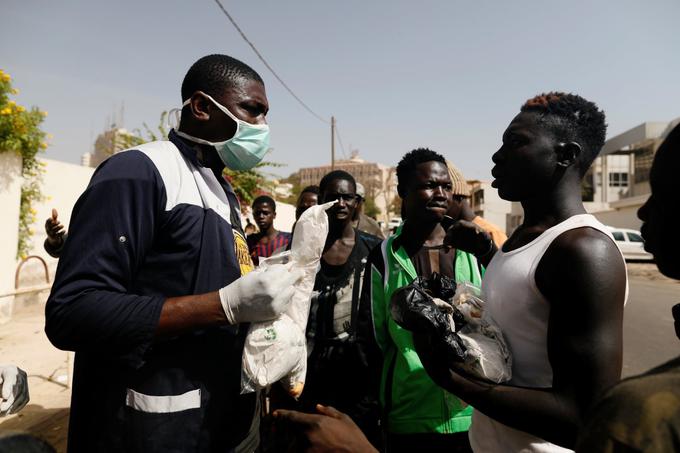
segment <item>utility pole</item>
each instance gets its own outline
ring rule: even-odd
[[[334,170],[335,160],[335,118],[333,115],[331,118],[331,170]]]

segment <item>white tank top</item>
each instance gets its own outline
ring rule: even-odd
[[[548,359],[547,336],[550,305],[536,286],[535,271],[542,257],[555,238],[566,231],[578,228],[590,227],[602,232],[613,240],[611,233],[592,215],[583,214],[573,216],[545,231],[530,243],[509,252],[498,251],[487,268],[482,284],[482,288],[487,312],[498,325],[503,333],[512,354],[512,378],[507,384],[521,387],[544,388],[552,387],[553,371]],[[513,429],[494,420],[475,410],[469,435],[474,452],[566,452],[570,451],[524,432]],[[626,278],[626,300],[628,295],[628,282]]]

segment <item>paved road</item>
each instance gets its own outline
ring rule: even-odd
[[[624,348],[623,373],[624,377],[641,373],[676,356],[680,355],[680,342],[675,335],[671,307],[676,303],[680,303],[680,283],[662,279],[651,280],[640,276],[630,276],[630,293],[629,300],[624,312]]]

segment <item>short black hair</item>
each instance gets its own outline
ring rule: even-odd
[[[239,60],[226,55],[218,54],[213,54],[201,58],[191,66],[184,78],[181,89],[182,102],[186,101],[197,91],[201,91],[213,97],[220,96],[227,85],[235,85],[245,80],[253,80],[258,82],[264,84],[263,80],[257,72],[249,66]]]
[[[576,94],[560,92],[550,92],[538,95],[526,101],[521,108],[521,112],[534,112],[539,116],[540,122],[552,132],[558,140],[566,142],[575,141],[581,145],[582,151],[578,159],[581,175],[585,174],[593,161],[598,155],[605,142],[607,125],[605,119],[605,113],[594,103]]]
[[[344,180],[350,182],[354,187],[356,192],[356,182],[354,177],[349,173],[345,171],[341,170],[335,170],[326,174],[321,180],[319,184],[319,193],[322,194],[324,193],[327,187],[332,181],[339,180]]]
[[[319,186],[315,185],[309,185],[302,189],[301,193],[300,191],[300,195],[301,195],[305,193],[312,193],[318,196],[319,194]]]
[[[399,162],[396,169],[397,179],[397,192],[402,199],[405,198],[406,189],[406,185],[412,178],[418,165],[422,163],[434,161],[439,162],[446,166],[446,161],[444,157],[438,153],[427,148],[417,148],[405,154]]]
[[[276,204],[273,198],[267,195],[260,195],[253,200],[252,205],[253,210],[257,204],[267,204],[271,205],[273,211],[275,212],[276,210]]]

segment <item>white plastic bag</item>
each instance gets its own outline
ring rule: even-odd
[[[509,349],[500,330],[484,309],[485,303],[481,298],[479,288],[469,283],[459,283],[453,299],[453,304],[463,315],[467,323],[457,332],[467,349],[465,353],[464,364],[460,365],[463,370],[480,378],[496,383],[501,383],[510,380],[512,376],[512,361]]]
[[[298,397],[302,392],[305,380],[307,363],[306,328],[310,307],[311,295],[328,231],[328,219],[325,211],[333,205],[336,201],[311,207],[302,214],[296,223],[290,251],[261,260],[257,272],[273,264],[292,262],[294,267],[303,271],[304,276],[296,285],[292,301],[285,313],[275,320],[252,324],[246,337],[242,359],[241,389],[243,393],[254,392],[280,380],[291,396]]]

